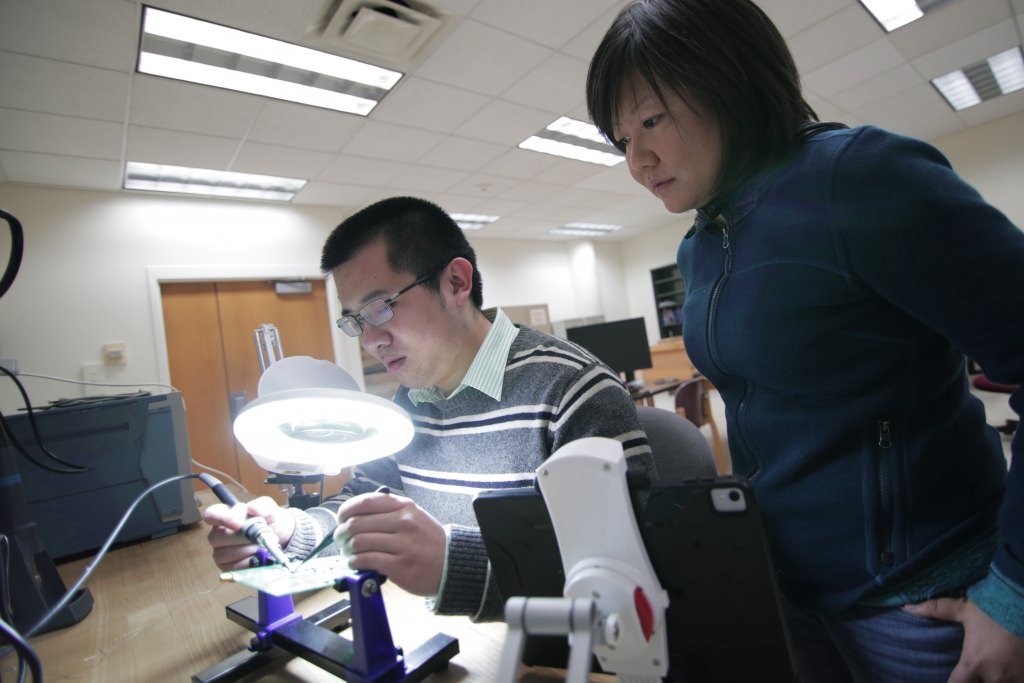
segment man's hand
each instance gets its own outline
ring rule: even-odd
[[[438,592],[445,559],[446,535],[443,526],[429,514],[407,498],[388,493],[370,493],[357,496],[345,502],[339,510],[339,529],[337,538],[343,538],[345,550],[351,557],[350,566],[355,569],[377,571],[408,592],[418,595],[431,596]]]
[[[938,598],[914,605],[908,605],[905,609],[918,616],[960,622],[964,628],[964,642],[959,662],[951,674],[948,683],[1024,683],[1024,639],[1017,637],[994,621],[967,598]]]
[[[278,505],[272,498],[265,496],[230,507],[222,503],[213,504],[203,511],[203,520],[212,527],[208,535],[208,540],[213,548],[213,558],[218,567],[224,571],[248,568],[250,559],[257,553],[258,547],[238,531],[246,519],[253,516],[263,517],[284,548],[294,532],[295,520],[288,511]]]

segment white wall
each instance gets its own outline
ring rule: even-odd
[[[1024,139],[1024,113],[1019,113],[964,132],[938,139],[934,143],[949,159],[954,169],[964,178],[978,189],[986,200],[1001,210],[1020,228],[1024,230]]]

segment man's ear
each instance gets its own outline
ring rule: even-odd
[[[474,267],[468,260],[462,257],[455,257],[448,265],[442,273],[442,286],[443,290],[450,292],[456,304],[460,306],[471,296]]]

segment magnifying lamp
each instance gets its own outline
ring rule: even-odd
[[[342,469],[397,452],[412,440],[414,430],[408,414],[393,402],[362,391],[351,375],[334,363],[305,356],[290,356],[273,363],[264,370],[258,385],[258,398],[244,407],[235,419],[233,427],[236,438],[263,469],[281,474],[305,476],[339,474]]]
[[[353,378],[338,365],[306,356],[285,357],[265,365],[261,354],[262,375],[258,385],[258,397],[239,412],[233,426],[236,438],[262,468],[275,473],[301,476],[338,474],[342,469],[397,452],[411,442],[414,432],[409,414],[390,401],[361,391]],[[193,676],[192,680],[207,683],[224,682],[248,674],[276,649],[304,658],[345,681],[414,681],[444,669],[458,650],[458,640],[440,633],[413,650],[395,648],[379,588],[384,577],[372,571],[349,571],[342,576],[330,576],[336,589],[347,591],[351,597],[304,619],[296,613],[290,592],[274,595],[261,588],[258,597],[245,599],[228,607],[228,618],[258,634],[247,649]],[[353,638],[344,638],[339,631],[350,627]],[[265,565],[244,571],[262,571],[274,567]]]

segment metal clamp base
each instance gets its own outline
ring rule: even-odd
[[[298,656],[350,683],[379,683],[416,682],[447,668],[449,660],[459,652],[458,640],[440,632],[408,654],[394,646],[379,588],[380,576],[371,572],[362,572],[340,579],[336,589],[350,592],[351,600],[343,599],[305,619],[293,611],[291,596],[271,596],[261,592],[257,597],[248,597],[227,607],[227,618],[257,634],[250,647],[193,676],[192,683],[223,683],[236,680],[260,667],[288,656]],[[352,626],[352,639],[347,638],[338,632]]]

